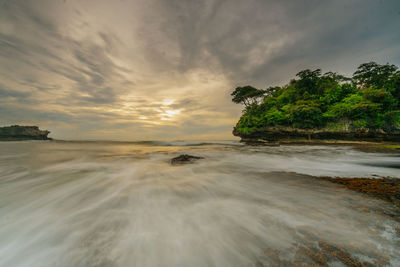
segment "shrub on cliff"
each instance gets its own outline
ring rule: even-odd
[[[232,94],[233,102],[245,104],[245,108],[236,128],[241,132],[247,133],[259,129],[274,126],[283,126],[304,129],[329,127],[339,129],[336,125],[346,121],[353,130],[359,129],[392,131],[400,129],[400,73],[394,65],[380,65],[374,62],[361,64],[351,79],[332,72],[322,74],[320,69],[314,70],[303,70],[296,75],[298,79],[293,79],[286,85],[279,87],[272,87],[262,90],[249,86],[237,87]]]

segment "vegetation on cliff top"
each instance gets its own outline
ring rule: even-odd
[[[292,79],[287,85],[272,87],[261,90],[251,86],[237,87],[232,94],[232,102],[244,104],[245,108],[241,117],[236,126],[236,131],[247,134],[260,129],[271,127],[287,127],[301,129],[322,129],[332,131],[382,131],[390,133],[399,131],[400,127],[400,72],[397,66],[388,64],[380,65],[374,62],[361,64],[351,79],[335,73],[329,72],[322,74],[320,69],[312,70],[303,70],[296,75],[298,79]]]
[[[8,141],[19,140],[49,140],[52,138],[47,137],[50,132],[50,131],[45,130],[41,130],[36,126],[27,126],[11,125],[13,126],[1,127],[0,128],[0,141],[4,141],[4,140]]]

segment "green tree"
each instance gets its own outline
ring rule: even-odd
[[[237,87],[231,94],[233,103],[243,104],[247,107],[253,104],[256,104],[257,102],[265,93],[263,90],[260,90],[251,86],[246,86],[242,87]]]
[[[372,87],[381,88],[385,87],[390,80],[392,76],[396,73],[397,67],[394,65],[387,64],[383,65],[380,65],[375,62],[365,63],[360,65],[357,70],[353,75],[353,79],[359,86],[363,87]]]
[[[295,105],[291,106],[290,113],[290,119],[294,127],[299,128],[303,128],[305,129],[318,127],[323,124],[323,118],[321,109],[319,107],[318,103],[312,101],[306,100],[299,100]]]
[[[295,87],[297,88],[299,96],[302,97],[306,92],[309,96],[310,95],[316,94],[318,90],[318,83],[320,79],[321,73],[321,69],[317,69],[313,71],[306,69],[296,74],[300,79],[295,82]]]

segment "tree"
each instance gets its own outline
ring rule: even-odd
[[[278,86],[273,87],[271,86],[269,87],[262,91],[264,91],[264,97],[270,97],[276,95],[281,89],[282,91],[282,88]]]
[[[323,122],[322,113],[317,103],[307,100],[300,100],[296,102],[296,104],[291,106],[289,112],[290,110],[290,119],[293,125],[293,126],[306,129],[310,128],[319,127]]]
[[[400,100],[400,71],[398,71],[392,75],[388,83],[387,89],[390,91],[394,98]],[[400,101],[398,101],[398,106],[400,109]]]
[[[318,90],[318,83],[320,80],[321,73],[321,69],[317,69],[313,71],[306,69],[296,74],[300,79],[295,82],[295,86],[298,91],[300,98],[303,94],[307,92],[309,94],[316,94]]]
[[[235,103],[240,104],[238,103],[243,104],[247,107],[258,102],[258,99],[262,97],[265,93],[265,91],[261,90],[258,89],[251,86],[245,86],[243,87],[237,87],[231,94],[232,97],[233,95],[232,101]]]
[[[325,79],[328,79],[332,81],[341,82],[346,82],[351,81],[351,78],[349,78],[340,74],[336,73],[337,72],[333,72],[329,71],[331,72],[327,72],[321,76]]]
[[[387,82],[391,80],[392,76],[396,74],[397,66],[388,64],[380,65],[375,62],[370,62],[366,63],[360,65],[357,70],[353,75],[353,78],[357,85],[363,88],[368,87],[384,88]]]

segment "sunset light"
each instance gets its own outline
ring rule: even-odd
[[[400,267],[400,0],[0,0],[0,267],[304,267],[371,266]]]

